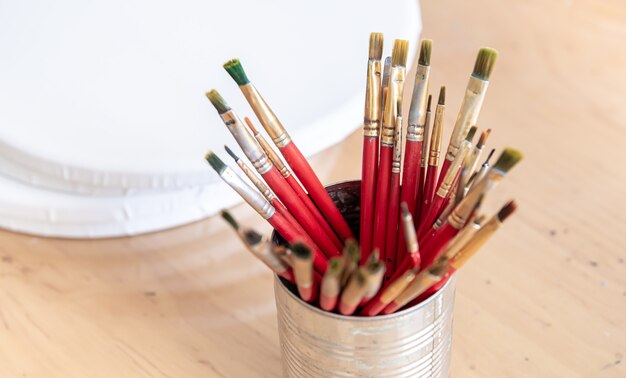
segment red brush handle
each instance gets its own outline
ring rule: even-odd
[[[305,206],[275,167],[262,175],[264,179],[277,196],[302,227],[321,249],[328,258],[341,255],[339,250],[333,243],[331,239],[327,236],[320,224],[316,222],[313,216]]]
[[[427,214],[423,220],[421,221],[419,231],[418,229],[418,234],[420,237],[426,233],[432,226],[436,220],[442,206],[445,200],[445,198],[438,196],[440,195],[435,195]]]
[[[450,167],[452,161],[448,160],[449,159],[444,159],[443,165],[439,174],[439,178],[438,178],[436,187],[439,188],[442,182],[442,181]]]
[[[360,236],[361,258],[361,264],[364,264],[372,249],[372,241],[375,207],[375,199],[377,180],[379,138],[375,137],[364,137],[363,142],[363,149],[361,183],[360,216]]]
[[[340,236],[344,240],[355,237],[354,236],[347,223],[324,188],[322,184],[314,172],[306,159],[298,149],[293,141],[286,146],[279,149],[297,177],[304,186],[321,212],[330,223],[333,228]]]
[[[419,220],[419,224],[418,231],[423,227],[424,221],[427,216],[430,209],[433,198],[435,191],[435,183],[437,180],[437,174],[438,166],[428,165],[426,177],[424,187],[424,191],[423,195],[421,199],[421,204]]]
[[[294,177],[291,175],[285,178],[285,179],[289,185],[294,191],[300,200],[302,201],[318,223],[321,225],[327,235],[338,249],[341,250],[343,249],[343,245],[326,220],[319,211],[315,205]]]
[[[420,163],[422,151],[422,142],[411,141],[407,140],[405,150],[400,203],[405,202],[413,218],[417,216],[415,211],[419,184],[421,181]],[[396,262],[403,258],[406,254],[406,242],[403,227],[399,227],[398,238],[398,249],[396,253]]]
[[[276,198],[274,198],[271,202],[272,205],[276,210],[279,213],[290,223],[292,223],[297,230],[303,234],[306,234],[306,232],[293,216],[291,214],[283,204]]]
[[[372,249],[378,248],[380,252],[380,256],[385,256],[386,231],[388,207],[389,187],[391,177],[391,167],[393,150],[391,147],[381,146],[380,151],[380,161],[378,171],[374,223],[372,245]]]
[[[445,223],[435,234],[424,243],[424,248],[421,255],[422,261],[422,269],[428,268],[439,256],[442,250],[459,231],[459,230],[453,227],[449,223]]]
[[[268,221],[277,232],[290,244],[297,242],[304,242],[311,248],[314,255],[314,269],[321,274],[325,273],[329,263],[319,248],[308,235],[299,233],[296,228],[283,217],[280,213],[276,212]]]
[[[400,174],[392,173],[391,177],[390,190],[388,204],[388,211],[386,231],[385,257],[386,269],[385,275],[389,277],[393,274],[396,264],[396,257],[398,241],[399,202],[400,198]]]
[[[426,167],[420,166],[420,179],[418,183],[418,191],[416,199],[416,205],[413,219],[415,228],[417,229],[419,225],[420,215],[421,213],[422,203],[424,195],[426,176]]]
[[[290,268],[289,268],[283,272],[278,274],[281,277],[285,279],[290,282],[290,283],[295,284],[295,278],[293,274],[293,270]]]

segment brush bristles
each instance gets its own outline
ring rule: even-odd
[[[408,55],[408,40],[395,39],[392,54],[392,66],[406,66],[407,59]]]
[[[390,72],[391,66],[391,56],[390,58],[389,56],[385,58],[383,70],[382,83],[382,87],[385,88],[388,86]]]
[[[504,222],[508,217],[514,213],[517,208],[517,204],[513,199],[506,204],[502,207],[502,209],[498,212],[497,216],[500,222]]]
[[[481,134],[477,144],[477,148],[481,149],[486,143],[488,137],[490,133],[491,129],[486,130],[488,131],[483,131]]]
[[[373,264],[379,261],[380,261],[380,252],[378,248],[377,248],[373,250],[367,260],[366,264]]]
[[[290,249],[294,257],[302,259],[307,259],[311,258],[312,254],[312,252],[309,246],[301,242],[296,242],[290,246]]]
[[[488,81],[498,56],[498,52],[494,49],[485,47],[480,49],[478,54],[476,60],[474,68],[472,75],[473,76],[482,80]]]
[[[472,126],[469,131],[466,137],[466,140],[470,142],[472,141],[477,131],[477,127],[476,126]]]
[[[210,151],[204,156],[207,161],[211,166],[217,173],[222,173],[226,166],[220,158],[211,151]]]
[[[263,236],[254,230],[250,229],[248,229],[243,232],[243,236],[247,244],[252,245],[258,244],[259,243],[263,240]]]
[[[374,60],[379,60],[382,58],[383,44],[384,39],[383,37],[383,33],[375,32],[370,33],[369,46],[369,59]]]
[[[445,86],[441,86],[439,94],[438,103],[440,105],[445,105],[446,89],[446,87]]]
[[[427,111],[430,112],[431,110],[432,95],[428,95],[427,107]]]
[[[239,60],[240,59],[232,59],[225,63],[223,66],[228,73],[235,81],[239,86],[248,84],[250,82]]]
[[[224,99],[219,93],[217,90],[213,89],[212,90],[206,93],[206,97],[208,98],[219,114],[223,114],[231,109]]]
[[[235,161],[236,163],[239,159],[239,158],[228,146],[224,145],[224,147],[226,151]]]
[[[342,257],[334,257],[329,260],[328,269],[326,273],[327,274],[338,276],[343,272],[345,261]]]
[[[350,261],[357,262],[360,260],[360,249],[357,242],[353,239],[350,239],[346,240],[343,253],[344,257]]]
[[[251,130],[254,135],[258,134],[258,132],[251,121],[248,117],[244,117],[244,120],[249,129]]]
[[[432,45],[433,41],[429,39],[424,39],[421,43],[420,48],[420,52],[419,56],[418,61],[419,64],[425,66],[430,66],[431,53],[432,49]]]
[[[489,163],[495,152],[495,148],[492,148],[490,152],[485,160],[485,163],[484,161],[483,165],[488,164],[489,164]]]
[[[502,171],[506,173],[524,157],[521,152],[515,149],[511,148],[506,148],[502,153],[494,165],[493,169]]]
[[[222,210],[220,213],[221,217],[230,225],[231,225],[233,229],[238,230],[239,230],[239,225],[232,215],[227,211],[226,210]]]

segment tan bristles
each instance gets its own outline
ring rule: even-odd
[[[418,63],[421,65],[426,66],[430,66],[430,62],[432,49],[432,45],[433,41],[429,39],[423,39],[420,46],[420,51],[418,59]]]
[[[481,149],[486,143],[488,137],[490,133],[491,129],[482,132],[480,136],[479,140],[477,144],[477,148]]]
[[[438,103],[440,105],[445,105],[446,88],[445,86],[441,86],[439,94]]]
[[[409,44],[407,40],[395,39],[392,54],[392,66],[406,66],[407,61]]]
[[[381,60],[382,56],[384,38],[383,37],[383,33],[375,32],[370,33],[369,48],[369,59],[376,60]]]
[[[258,132],[255,128],[251,121],[248,117],[244,117],[244,120],[246,124],[255,136]]]

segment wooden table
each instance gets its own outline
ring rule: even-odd
[[[511,195],[519,200],[520,211],[471,263],[459,273],[452,368],[454,377],[626,377],[626,252],[626,207],[624,201],[626,174],[626,4],[622,1],[550,1],[442,0],[423,2],[424,36],[435,39],[433,62],[433,91],[444,82],[448,87],[448,133],[478,47],[487,44],[501,51],[479,126],[495,128],[489,144],[499,148],[511,144],[525,151],[526,158],[492,195],[486,208],[493,210]],[[278,377],[281,372],[271,277],[264,267],[247,255],[220,219],[210,219],[184,227],[140,237],[95,241],[50,240],[0,231],[0,377]],[[311,160],[325,183],[358,177],[360,170],[360,131]],[[244,205],[233,210],[242,221],[261,226],[262,222]]]

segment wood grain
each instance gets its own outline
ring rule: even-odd
[[[453,355],[453,377],[626,377],[626,252],[626,207],[623,202],[626,185],[626,4],[622,1],[551,1],[442,0],[423,2],[424,37],[434,38],[432,89],[445,83],[448,88],[447,139],[477,49],[486,44],[501,51],[479,125],[494,128],[489,146],[513,145],[525,151],[526,157],[485,204],[493,210],[510,197],[518,198],[521,209],[477,257],[459,272]],[[281,371],[270,274],[241,248],[225,225],[215,218],[172,230],[131,238],[94,241],[74,241],[39,238],[0,231],[0,377],[278,377]],[[325,183],[359,177],[360,130],[345,141],[311,160]],[[233,210],[242,221],[269,230],[255,214],[242,205]]]

